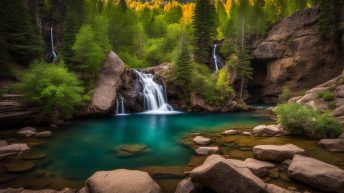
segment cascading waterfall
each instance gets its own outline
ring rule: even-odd
[[[160,114],[164,114],[179,113],[175,111],[174,111],[172,107],[167,103],[165,92],[166,94],[166,92],[165,88],[161,85],[157,84],[154,80],[154,76],[151,74],[140,72],[136,70],[135,71],[135,72],[138,76],[139,80],[141,83],[143,87],[144,102],[145,112],[143,113]]]
[[[126,115],[125,112],[124,101],[123,97],[119,95],[116,100],[116,115]]]
[[[53,32],[53,28],[51,25],[50,32],[51,38],[50,36],[51,44],[51,50],[53,58],[52,59],[52,63],[55,63],[57,60],[57,55],[55,51],[54,40]]]
[[[217,54],[217,50],[219,46],[219,43],[214,43],[212,47],[213,47],[212,52],[212,56],[214,67],[214,73],[216,73],[222,66],[223,68],[224,63],[221,57]]]

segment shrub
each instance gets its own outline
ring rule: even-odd
[[[284,87],[282,91],[282,92],[279,97],[280,101],[284,103],[287,102],[288,102],[288,100],[292,98],[292,95],[290,89],[288,87]]]
[[[312,108],[300,104],[293,103],[283,104],[276,107],[276,113],[278,118],[278,122],[283,125],[286,130],[292,134],[297,135],[305,135],[314,138],[327,138],[325,137],[333,138],[337,137],[342,133],[343,129],[342,125],[333,117],[327,113],[322,113],[321,111],[312,109]]]
[[[32,64],[29,70],[21,74],[19,78],[20,78],[21,82],[15,85],[15,90],[23,94],[24,94],[26,101],[34,104],[41,108],[41,112],[43,116],[50,116],[53,112],[57,112],[64,118],[68,118],[75,112],[77,107],[83,104],[87,98],[83,95],[84,93],[84,89],[81,85],[81,83],[73,73],[69,72],[64,66],[60,65],[56,65],[34,62],[36,63]]]
[[[325,101],[329,102],[334,100],[335,98],[334,93],[330,90],[326,90],[322,92],[319,94],[319,97]]]

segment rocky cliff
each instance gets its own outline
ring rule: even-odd
[[[335,46],[332,42],[324,40],[320,35],[318,23],[318,16],[319,10],[317,7],[300,11],[289,17],[285,18],[268,32],[267,37],[254,46],[252,53],[253,58],[252,62],[254,70],[254,79],[248,83],[249,101],[254,102],[276,103],[282,91],[283,87],[287,87],[294,93],[302,92],[328,80],[340,74],[344,67],[342,58],[336,57],[335,50]],[[343,12],[340,26],[342,34],[342,40],[341,44],[344,45],[344,12]]]

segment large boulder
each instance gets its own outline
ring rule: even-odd
[[[282,134],[283,132],[283,130],[279,127],[276,125],[259,125],[255,127],[254,126],[252,133],[255,136],[264,136],[262,137],[270,136],[274,136],[278,134]]]
[[[344,152],[344,139],[323,139],[319,141],[318,144],[325,147],[328,151],[337,152]]]
[[[260,160],[275,161],[283,161],[287,159],[291,159],[296,154],[302,154],[306,151],[304,149],[300,148],[295,145],[291,144],[286,144],[284,145],[258,145],[253,147],[253,153],[255,158]]]
[[[331,41],[324,40],[320,34],[318,20],[319,10],[318,6],[296,12],[292,16],[282,19],[279,23],[272,27],[265,38],[259,41],[253,46],[252,57],[252,62],[254,78],[248,82],[248,90],[250,94],[248,101],[253,102],[259,102],[274,103],[279,101],[279,96],[282,92],[284,87],[288,87],[294,94],[309,89],[330,79],[339,75],[344,68],[342,64],[342,59],[335,56],[335,44]],[[342,30],[340,33],[344,34]]]
[[[89,178],[87,178],[85,191],[88,193],[162,193],[160,186],[151,178],[147,172],[144,172],[135,170],[117,169],[119,170],[107,171],[99,171],[95,173]]]
[[[233,163],[229,160],[227,160],[221,156],[217,155],[210,155],[205,161],[202,165],[194,169],[190,172],[190,176],[193,181],[198,183],[218,193],[238,193],[243,192],[258,193],[262,193],[266,192],[266,186],[264,182],[259,178],[252,173],[246,166],[240,167],[239,163]]]
[[[344,170],[334,166],[315,159],[299,155],[295,155],[288,169],[288,173],[291,178],[299,181],[306,184],[318,189],[322,190],[326,192],[332,192],[343,193],[344,189]]]
[[[121,76],[125,68],[124,62],[114,52],[110,52],[107,57],[105,62],[102,68],[97,84],[96,88],[93,90],[93,94],[91,103],[86,110],[85,115],[98,115],[109,114],[114,109],[115,101],[117,94],[117,90],[121,83]]]

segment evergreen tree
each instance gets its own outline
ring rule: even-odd
[[[241,78],[240,92],[239,94],[240,98],[242,98],[243,90],[245,79],[251,79],[252,77],[253,70],[250,64],[250,58],[248,52],[245,50],[241,51],[240,51],[238,55],[237,75],[237,76]]]
[[[194,11],[193,22],[192,24],[194,29],[194,50],[195,60],[200,63],[208,63],[209,61],[210,54],[209,49],[216,31],[216,11],[214,5],[210,3],[212,2],[209,0],[199,0],[196,2],[196,6]]]
[[[3,45],[8,46],[8,52],[10,55],[12,60],[22,63],[29,63],[33,59],[39,56],[42,50],[40,46],[41,44],[38,34],[33,24],[30,16],[22,0],[1,0],[0,3],[1,28],[3,28],[1,33],[3,40],[2,39]]]
[[[180,52],[176,63],[175,76],[175,83],[178,88],[182,89],[183,94],[186,95],[190,92],[191,86],[192,70],[190,52],[189,54],[188,48],[183,39],[181,42],[180,48]]]

